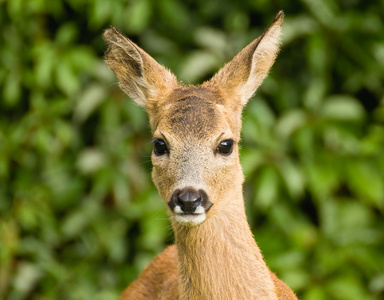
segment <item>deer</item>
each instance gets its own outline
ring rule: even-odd
[[[167,206],[176,243],[168,247],[152,261],[146,269],[124,291],[120,300],[161,299],[165,300],[270,299],[297,299],[293,291],[268,268],[252,233],[246,216],[242,186],[244,178],[239,158],[239,147],[242,110],[268,73],[276,58],[279,48],[284,14],[281,10],[266,31],[237,54],[230,62],[226,64],[209,80],[199,85],[183,85],[172,73],[115,28],[111,27],[105,31],[103,37],[108,46],[105,56],[106,63],[116,75],[121,89],[148,113],[150,126],[153,136],[152,169],[152,179],[161,197]]]

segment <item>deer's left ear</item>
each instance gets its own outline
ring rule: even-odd
[[[143,50],[112,27],[104,32],[103,37],[109,46],[106,55],[106,61],[108,65],[115,73],[119,80],[120,85],[123,91],[129,96],[138,104],[148,109],[152,109],[162,96],[167,94],[178,85],[176,77],[168,70],[157,62]]]
[[[233,94],[240,97],[241,105],[244,106],[253,95],[260,84],[267,75],[270,68],[273,64],[278,53],[282,25],[284,17],[284,13],[280,11],[275,18],[273,22],[267,30],[259,37],[252,42],[239,53],[214,76],[211,81],[217,84],[228,93]]]

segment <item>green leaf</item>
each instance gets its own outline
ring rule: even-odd
[[[211,52],[205,51],[195,51],[190,54],[185,60],[182,68],[179,73],[180,78],[184,81],[188,83],[194,83],[203,78],[212,72],[215,68],[217,64],[217,59]]]
[[[14,74],[15,75],[11,75],[7,76],[7,79],[3,87],[3,97],[4,101],[7,105],[11,107],[16,105],[19,101],[21,96],[21,89],[19,77]]]
[[[378,170],[376,166],[370,163],[362,161],[355,161],[350,162],[347,166],[347,182],[350,189],[362,200],[374,205],[378,208],[384,209],[384,178],[382,173]]]
[[[287,159],[288,160],[285,160],[279,164],[279,169],[284,180],[290,195],[293,199],[297,199],[303,195],[305,186],[305,180],[302,172],[300,168],[295,164],[291,161]]]
[[[125,18],[126,22],[126,27],[129,32],[134,33],[140,33],[148,26],[150,19],[152,15],[153,8],[152,7],[152,2],[148,0],[137,0],[132,2],[128,9],[127,17]]]
[[[106,91],[99,85],[94,84],[89,86],[78,99],[78,101],[74,111],[74,119],[79,122],[83,122],[93,113],[106,97]]]
[[[74,43],[77,37],[78,31],[75,24],[73,23],[67,22],[69,23],[64,23],[58,30],[56,34],[56,41],[61,45],[68,45]]]
[[[366,299],[370,299],[368,292],[364,288],[363,284],[357,280],[357,278],[347,274],[345,274],[332,279],[325,288],[329,291],[329,295],[331,299],[346,299],[355,300]]]
[[[59,63],[56,69],[56,83],[60,90],[64,93],[69,96],[73,96],[79,89],[79,83],[78,78],[75,73],[74,71],[69,64],[64,61]]]
[[[279,136],[283,138],[289,138],[296,130],[304,125],[306,121],[306,115],[303,111],[299,110],[290,110],[280,117],[277,124],[276,125],[276,131]]]
[[[86,149],[81,152],[78,158],[77,165],[80,171],[87,174],[89,173],[93,173],[97,171],[106,165],[106,158],[103,152],[102,153],[99,149],[93,148],[89,148],[91,149]]]
[[[17,289],[22,297],[24,297],[34,288],[38,281],[43,275],[43,273],[41,269],[35,264],[30,263],[26,262],[22,262],[18,264],[18,265],[14,280],[14,284]]]
[[[327,161],[321,161],[308,163],[304,166],[305,172],[305,176],[307,176],[309,186],[313,194],[320,199],[326,198],[330,196],[332,192],[337,186],[340,181],[340,174],[334,170],[337,169],[337,165],[332,164],[331,160]]]
[[[360,103],[354,98],[350,96],[344,95],[337,95],[326,98],[321,110],[321,114],[324,118],[333,120],[346,121],[363,121],[365,114],[364,109]]]
[[[270,166],[265,166],[259,173],[256,182],[256,193],[254,201],[260,207],[265,210],[273,204],[277,200],[279,193],[279,177],[276,169]]]

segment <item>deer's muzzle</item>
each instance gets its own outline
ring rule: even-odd
[[[209,201],[209,198],[207,194],[204,190],[198,190],[198,191],[191,187],[187,187],[182,189],[178,189],[174,191],[168,204],[175,216],[176,221],[183,224],[192,225],[197,225],[201,223],[205,220],[206,214],[213,204],[213,203]]]

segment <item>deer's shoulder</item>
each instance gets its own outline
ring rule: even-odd
[[[126,288],[120,299],[121,300],[138,299],[136,300],[173,299],[178,299],[178,282],[177,259],[177,249],[175,245],[169,246],[152,261],[135,281]]]

